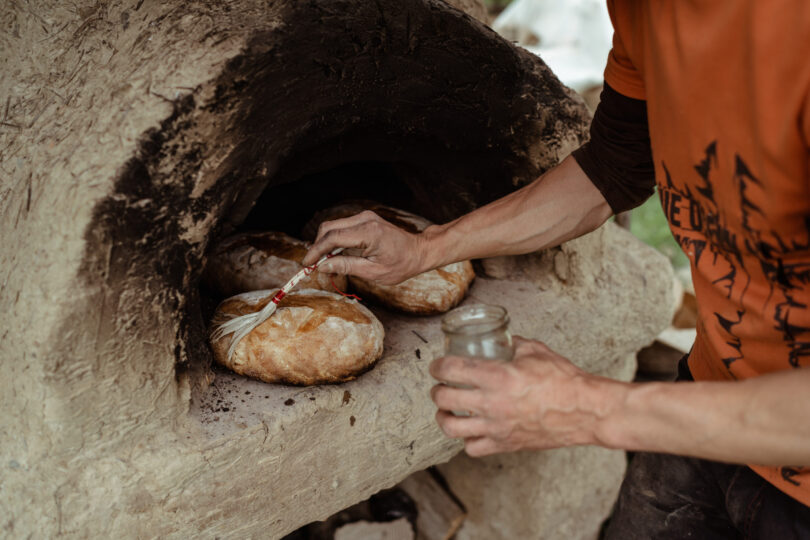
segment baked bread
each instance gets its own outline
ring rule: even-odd
[[[464,297],[475,276],[472,265],[469,260],[444,266],[415,276],[397,285],[384,285],[352,276],[348,278],[353,287],[364,300],[369,299],[387,307],[407,313],[425,315],[444,313],[457,305]],[[318,227],[322,222],[351,216],[365,210],[371,210],[387,221],[408,232],[418,233],[433,224],[425,218],[371,201],[353,201],[318,212],[305,227],[304,236],[314,239],[317,234]]]
[[[216,361],[238,373],[272,383],[278,382],[302,385],[308,385],[348,381],[370,368],[383,352],[384,329],[380,321],[365,307],[356,301],[328,291],[308,289],[292,292],[284,297],[271,317],[262,323],[240,341],[229,360],[228,351],[232,336],[228,335],[211,343]],[[271,300],[277,290],[265,290],[245,293],[226,299],[218,306],[212,322],[213,328],[231,317],[259,311]]]
[[[301,262],[306,254],[310,244],[280,232],[260,232],[242,233],[227,238],[217,245],[209,257],[202,277],[204,285],[224,296],[230,296],[244,292],[282,287],[290,278],[303,268]],[[299,287],[326,290],[334,290],[329,276],[315,271],[300,283]],[[344,291],[347,284],[345,276],[334,276],[334,286]]]

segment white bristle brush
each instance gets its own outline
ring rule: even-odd
[[[239,316],[229,315],[228,319],[216,327],[211,334],[214,341],[218,341],[229,334],[233,334],[228,352],[228,358],[231,359],[236,347],[240,341],[259,325],[268,319],[276,310],[278,303],[303,279],[311,274],[324,261],[341,252],[344,248],[338,248],[323,257],[314,264],[304,268],[293,276],[274,296],[268,304],[260,311]]]

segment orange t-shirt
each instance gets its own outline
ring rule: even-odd
[[[613,47],[605,73],[605,81],[624,96],[646,100],[652,150],[661,201],[673,234],[690,260],[699,311],[697,337],[688,365],[696,380],[726,380],[743,379],[779,370],[810,367],[810,58],[810,3],[806,0],[767,1],[667,0],[646,1],[607,0],[615,30]],[[752,469],[791,496],[810,506],[810,467],[765,467],[752,465]]]

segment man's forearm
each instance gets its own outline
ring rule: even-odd
[[[308,266],[336,248],[355,248],[354,252],[339,255],[324,263],[322,271],[349,274],[386,284],[398,283],[416,274],[457,261],[494,256],[526,253],[554,246],[595,229],[615,212],[625,211],[642,203],[654,191],[654,171],[647,123],[646,102],[625,97],[614,91],[606,84],[592,122],[590,140],[560,164],[529,185],[448,224],[431,226],[418,235],[403,232],[370,211],[321,224],[316,240],[303,261]]]
[[[725,382],[667,383],[626,384],[609,381],[591,382],[590,398],[599,418],[593,429],[594,442],[608,447],[670,453],[745,464],[810,466],[810,368],[768,374],[743,381]]]
[[[421,235],[422,243],[423,267],[427,269],[457,261],[485,257],[526,253],[553,246],[594,230],[612,215],[610,207],[602,195],[572,157],[568,157],[562,163],[527,186],[445,225],[431,226]]]

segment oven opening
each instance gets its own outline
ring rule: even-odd
[[[361,159],[318,168],[311,165],[304,167],[282,167],[253,201],[241,200],[223,218],[208,247],[209,254],[222,239],[232,234],[251,231],[279,231],[300,239],[306,239],[303,229],[316,212],[349,200],[369,200],[420,215],[425,213],[413,188],[420,189],[418,167],[402,162],[373,159]],[[205,342],[194,348],[195,354],[190,358],[188,370],[193,379],[191,415],[198,419],[206,432],[212,437],[222,436],[261,420],[268,409],[269,401],[284,403],[298,398],[288,396],[304,391],[312,397],[329,392],[328,387],[300,387],[266,383],[236,374],[214,362],[209,344]],[[422,355],[429,332],[438,331],[438,319],[434,317],[418,317],[391,312],[373,303],[363,302],[383,323],[386,331],[385,348],[379,364],[394,356],[415,339],[423,349],[417,354]],[[199,282],[197,291],[199,300],[198,318],[204,342],[216,307],[225,298]],[[359,377],[373,376],[378,365]],[[294,176],[303,169],[309,169],[299,176]]]
[[[418,213],[413,194],[404,181],[402,172],[398,170],[396,164],[378,161],[358,161],[338,165],[332,168],[309,173],[295,181],[269,187],[262,192],[242,224],[237,227],[237,231],[280,231],[296,238],[302,238],[302,229],[316,212],[347,200],[358,199],[367,199],[387,205]]]

